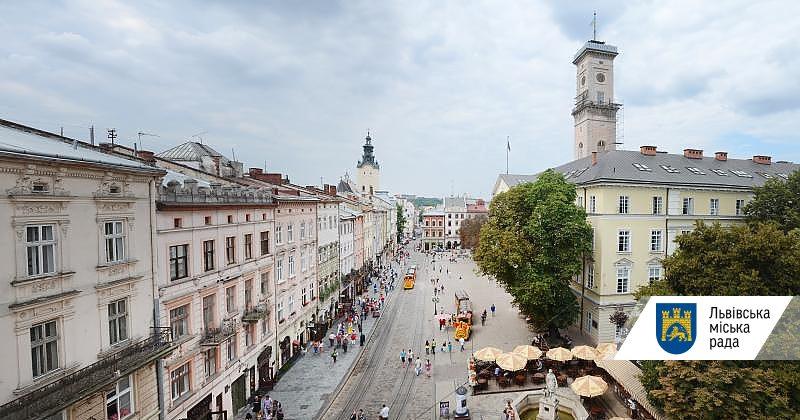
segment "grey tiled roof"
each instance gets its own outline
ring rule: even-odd
[[[783,178],[796,170],[800,169],[800,165],[789,162],[774,162],[768,165],[756,163],[750,159],[729,159],[725,161],[718,161],[713,156],[696,159],[688,158],[681,154],[671,154],[660,152],[653,156],[648,156],[636,151],[619,150],[597,153],[597,165],[593,165],[591,156],[573,161],[554,168],[558,172],[563,173],[570,182],[581,185],[605,182],[695,186],[700,187],[704,186],[747,189],[763,185],[768,178]]]
[[[597,153],[597,165],[592,165],[592,157],[586,157],[552,168],[558,172],[563,173],[568,181],[578,185],[588,185],[605,182],[725,188],[734,188],[747,189],[763,185],[769,177],[781,179],[800,168],[800,164],[789,162],[773,162],[769,165],[756,163],[751,159],[738,159],[730,158],[726,161],[718,161],[713,156],[700,159],[687,158],[682,154],[671,154],[659,152],[654,156],[644,155],[638,151],[617,150]],[[537,175],[500,174],[500,179],[511,188],[524,182],[535,182]]]
[[[457,211],[461,210],[466,211],[466,201],[464,197],[444,197],[444,207],[446,211]]]
[[[221,163],[227,163],[228,159],[207,145],[196,142],[187,142],[157,154],[156,155],[157,157],[169,160],[178,161],[200,161],[203,156],[221,157],[220,158]]]

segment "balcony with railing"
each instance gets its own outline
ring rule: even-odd
[[[231,319],[222,323],[222,326],[218,328],[206,328],[200,340],[200,345],[212,347],[217,346],[223,343],[228,339],[236,334],[236,325]]]
[[[17,399],[0,406],[0,420],[17,419],[46,418],[83,399],[102,390],[108,385],[154,361],[167,356],[175,348],[169,327],[157,327],[150,336],[126,346],[96,362],[26,394]]]
[[[251,323],[255,323],[262,319],[268,318],[270,311],[269,302],[264,302],[253,306],[251,306],[247,309],[245,311],[242,317],[243,322]]]

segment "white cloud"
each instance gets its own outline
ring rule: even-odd
[[[395,191],[439,195],[454,190],[487,196],[497,174],[505,169],[505,137],[512,136],[511,172],[532,172],[571,160],[574,71],[570,57],[590,35],[591,8],[582,3],[550,2],[283,2],[264,4],[245,2],[137,2],[73,0],[53,7],[15,2],[0,4],[0,72],[3,118],[45,122],[46,129],[62,125],[85,137],[86,126],[117,127],[124,142],[141,130],[158,133],[161,137],[148,139],[148,147],[164,149],[187,139],[193,133],[208,131],[203,139],[226,154],[232,148],[252,166],[268,165],[302,184],[335,179],[358,160],[366,129],[372,129],[385,186]],[[616,61],[616,96],[624,101],[625,148],[635,148],[648,142],[674,152],[688,146],[728,150],[733,155],[773,152],[777,159],[800,160],[793,122],[800,118],[800,81],[796,75],[800,53],[795,37],[800,31],[800,4],[792,2],[599,2],[590,5],[598,9],[599,37],[619,46],[621,54]]]

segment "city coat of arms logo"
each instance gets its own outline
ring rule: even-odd
[[[656,332],[658,344],[667,352],[673,354],[681,354],[689,350],[693,345],[696,339],[696,303],[656,303]]]

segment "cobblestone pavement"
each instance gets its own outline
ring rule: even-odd
[[[390,419],[437,419],[439,401],[449,401],[451,409],[455,407],[454,390],[467,381],[467,360],[471,352],[490,345],[509,351],[516,345],[530,343],[532,335],[516,309],[510,305],[511,297],[491,280],[475,273],[475,263],[470,259],[462,259],[454,263],[448,262],[448,254],[439,255],[433,264],[430,258],[418,253],[412,253],[412,262],[419,266],[417,286],[411,291],[400,291],[385,312],[373,341],[368,344],[366,352],[356,363],[351,375],[346,379],[334,400],[321,418],[326,419],[346,418],[354,409],[363,408],[369,418],[374,418],[383,403],[390,407]],[[437,312],[453,313],[454,309],[454,290],[464,289],[470,295],[476,316],[477,323],[463,353],[452,337],[452,329],[440,332],[434,317],[432,277],[446,288],[439,296]],[[499,418],[505,399],[515,397],[510,394],[469,397],[469,402],[474,418]],[[430,359],[433,365],[432,378],[423,373],[417,377],[412,370],[400,368],[399,352],[403,348],[412,348],[416,356]],[[480,314],[485,307],[488,311],[493,303],[497,308],[495,316],[490,315],[485,326],[480,325]],[[424,355],[424,341],[435,339],[438,347],[435,355]],[[441,342],[452,341],[452,353],[441,353]],[[393,319],[386,316],[395,313]]]

